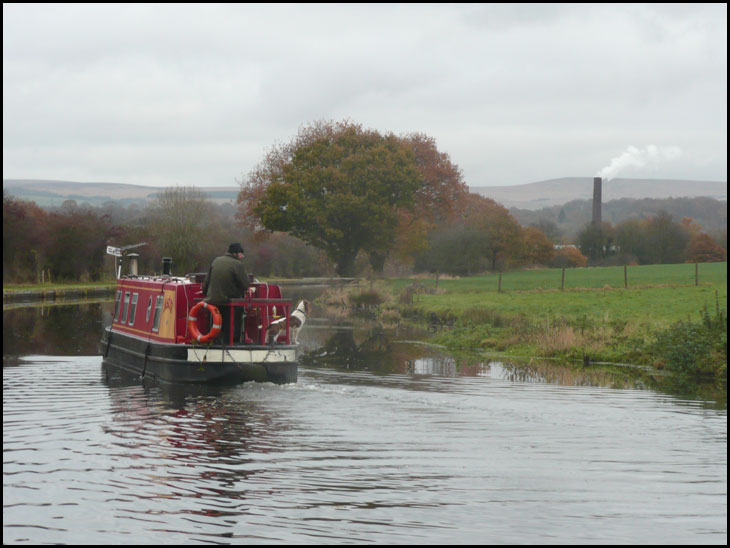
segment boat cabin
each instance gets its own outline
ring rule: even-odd
[[[191,274],[184,277],[160,276],[129,276],[120,278],[117,284],[115,308],[112,325],[113,331],[145,338],[155,342],[179,344],[194,343],[189,327],[190,313],[193,307],[204,299],[201,289],[206,274]],[[224,345],[233,346],[236,340],[238,344],[259,345],[265,344],[266,329],[273,321],[285,318],[287,322],[286,328],[276,341],[277,344],[290,344],[288,321],[291,310],[291,301],[283,299],[278,285],[253,281],[251,287],[255,289],[250,297],[230,300],[229,307],[230,321],[227,322],[228,333],[222,333]],[[211,315],[208,310],[203,310],[195,319],[198,331],[204,335],[211,330]],[[236,312],[241,313],[244,317],[241,335],[233,332],[233,317]]]

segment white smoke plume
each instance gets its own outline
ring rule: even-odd
[[[640,149],[630,145],[621,155],[612,159],[608,166],[601,169],[595,176],[601,177],[605,180],[609,180],[616,177],[621,170],[627,167],[643,167],[649,164],[677,159],[682,153],[680,148],[675,146],[663,147],[653,145],[649,145],[644,149]]]

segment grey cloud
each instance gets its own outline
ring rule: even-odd
[[[666,4],[313,5],[3,4],[4,177],[103,180],[123,182],[226,185],[250,170],[274,142],[290,140],[301,125],[317,119],[350,119],[386,132],[425,131],[462,167],[468,183],[477,186],[527,183],[550,177],[592,175],[629,146],[679,146],[681,159],[656,170],[656,176],[726,179],[727,13],[726,5]]]

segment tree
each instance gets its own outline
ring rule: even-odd
[[[321,121],[317,121],[309,125],[301,127],[298,133],[290,143],[274,145],[266,154],[264,159],[243,179],[239,181],[241,188],[237,201],[239,207],[236,216],[240,224],[256,231],[266,230],[255,211],[264,197],[270,183],[283,180],[284,166],[290,163],[296,151],[301,147],[308,146],[318,140],[331,140],[339,133],[352,126],[352,124],[344,121],[335,123]]]
[[[412,133],[400,138],[401,142],[413,152],[416,166],[422,177],[422,181],[415,194],[414,199],[418,218],[424,218],[433,224],[455,219],[459,211],[459,206],[468,193],[468,189],[460,169],[452,163],[449,155],[438,150],[434,139],[422,133]]]
[[[334,273],[328,269],[329,263],[323,256],[322,251],[306,244],[302,241],[286,234],[278,232],[273,234],[266,238],[257,238],[255,242],[246,245],[247,253],[247,271],[264,276],[274,276],[291,278],[325,276],[330,276]]]
[[[691,217],[684,216],[681,221],[681,224],[687,231],[690,237],[693,238],[699,235],[703,232],[702,227]]]
[[[429,246],[418,255],[415,264],[416,271],[425,271],[458,275],[468,275],[483,271],[488,267],[488,258],[490,250],[488,237],[485,231],[467,227],[461,224],[451,224],[445,229],[434,231],[429,235]]]
[[[66,213],[50,213],[48,220],[50,239],[47,243],[45,251],[45,258],[47,266],[52,270],[54,279],[61,279],[78,281],[88,278],[92,280],[98,280],[102,278],[106,244],[109,237],[115,232],[107,216],[98,216],[93,210],[79,208],[74,211],[70,211]]]
[[[48,214],[34,203],[16,200],[3,189],[3,281],[35,281],[44,261],[45,250],[49,241]]]
[[[523,232],[524,242],[522,252],[522,259],[528,264],[535,264],[546,265],[550,263],[555,253],[554,247],[552,243],[542,231],[535,227],[528,227]]]
[[[555,222],[542,218],[540,218],[537,222],[531,223],[530,227],[531,226],[536,228],[542,232],[550,241],[554,243],[558,243],[561,236],[561,231]]]
[[[518,259],[523,242],[522,229],[506,208],[493,200],[470,192],[465,198],[466,202],[462,210],[462,215],[467,226],[484,231],[489,243],[487,255],[491,263],[491,269],[496,271],[499,260],[506,261]]]
[[[242,215],[260,223],[266,229],[287,232],[324,251],[335,264],[338,276],[354,275],[355,258],[360,250],[370,255],[387,254],[394,244],[399,211],[412,206],[414,197],[422,182],[422,177],[416,168],[413,153],[394,135],[383,136],[372,130],[364,130],[361,126],[343,122],[336,125],[318,125],[303,129],[292,144],[271,150],[265,161],[251,173],[239,197]]]
[[[469,193],[460,169],[451,162],[449,155],[438,150],[434,139],[422,133],[411,133],[400,138],[404,145],[413,151],[416,166],[422,177],[422,182],[415,194],[413,208],[400,210],[396,241],[391,252],[401,263],[408,263],[427,250],[429,244],[429,233],[439,225],[454,222],[457,218],[465,197]],[[387,258],[382,254],[371,257],[371,264],[376,271],[381,271],[377,266]]]
[[[727,257],[727,251],[716,243],[714,239],[705,233],[699,233],[691,239],[687,248],[686,258],[686,262],[718,262],[725,261]]]
[[[598,261],[604,258],[612,252],[611,249],[615,240],[615,231],[610,223],[604,222],[599,225],[591,223],[587,224],[579,234],[577,240],[581,253],[594,261]]]
[[[625,261],[629,261],[635,258],[641,262],[645,262],[647,244],[646,237],[646,222],[635,219],[629,219],[618,224],[616,228],[616,244]]]
[[[156,236],[159,249],[165,254],[172,257],[177,271],[182,273],[207,269],[207,264],[210,260],[211,251],[208,247],[209,238],[205,237],[207,230],[214,220],[210,203],[202,192],[194,187],[171,187],[163,190],[148,206],[148,215],[149,225]]]
[[[649,219],[647,229],[647,238],[650,262],[657,264],[661,264],[678,263],[683,262],[685,250],[690,238],[689,229],[680,223],[674,222],[672,216],[665,211],[660,211],[657,215]]]

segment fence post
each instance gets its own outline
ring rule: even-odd
[[[695,286],[698,286],[698,263],[695,263]]]
[[[498,292],[501,292],[502,284],[502,273],[500,270],[499,275],[498,288]]]
[[[628,287],[627,269],[627,265],[624,265],[624,281],[625,289],[629,288]]]
[[[565,269],[563,266],[562,270],[561,281],[561,291],[564,290],[565,274]]]

